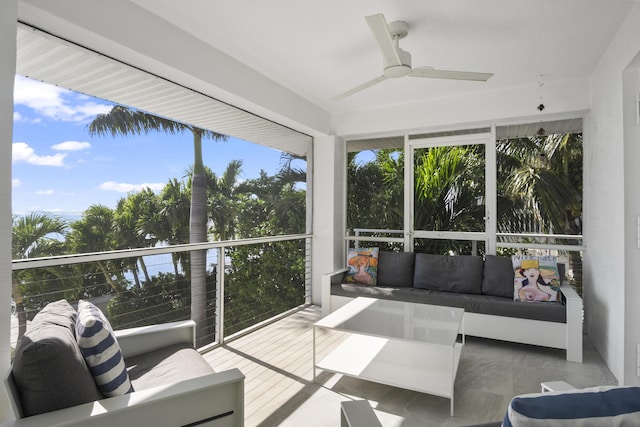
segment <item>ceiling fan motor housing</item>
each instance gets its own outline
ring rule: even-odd
[[[412,71],[411,66],[411,54],[399,48],[397,48],[398,55],[402,64],[393,63],[395,64],[384,64],[384,76],[388,78],[396,78],[403,77],[407,75]]]

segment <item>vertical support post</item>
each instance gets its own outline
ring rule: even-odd
[[[491,133],[485,147],[485,222],[486,242],[485,253],[495,255],[497,243],[497,164],[496,141],[496,125],[492,124],[491,129]]]
[[[313,370],[313,381],[315,384],[316,378],[316,327],[314,324],[313,329],[313,352],[312,356]]]
[[[225,272],[224,274],[225,262],[225,246],[218,248],[216,280],[216,318],[217,344],[223,344],[225,339],[224,334],[224,280]]]

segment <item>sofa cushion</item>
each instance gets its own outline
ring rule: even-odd
[[[486,255],[485,260],[482,285],[482,292],[483,294],[507,298],[512,298],[514,291],[514,272],[511,258],[492,255]]]
[[[466,294],[426,290],[417,288],[399,287],[366,286],[354,284],[335,284],[331,286],[331,295],[355,298],[359,296],[392,300],[463,308],[467,312],[482,314],[562,323],[566,323],[566,307],[562,304],[532,304],[516,302],[511,298],[505,298],[488,295]]]
[[[473,294],[482,294],[483,262],[482,256],[466,256],[464,255],[454,256],[423,254],[416,254],[413,287],[418,288],[450,292]]]
[[[380,251],[378,261],[378,279],[377,284],[380,286],[409,287],[413,286],[415,253],[409,252],[400,252]]]
[[[137,390],[147,389],[156,386],[170,384],[216,372],[200,354],[187,343],[181,343],[156,350],[152,352],[139,354],[135,356],[129,357],[125,360],[133,387]]]
[[[91,372],[98,387],[106,398],[125,394],[133,391],[120,349],[110,324],[100,309],[90,302],[81,300],[78,304],[78,316],[76,324],[76,336],[80,350]]]
[[[74,331],[77,313],[65,299],[49,304],[36,315],[25,334],[16,352],[13,364],[12,375],[20,396],[23,416],[29,416],[52,411],[89,402],[103,398],[94,381],[77,344]]]

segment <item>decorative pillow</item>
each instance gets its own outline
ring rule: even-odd
[[[346,273],[344,281],[347,283],[357,283],[375,286],[377,282],[377,272],[379,248],[350,248],[347,255],[347,265],[350,270]]]
[[[120,349],[110,324],[100,309],[90,302],[80,300],[78,304],[78,318],[76,324],[76,337],[81,351],[98,387],[106,397],[122,395],[133,391]]]
[[[535,302],[559,302],[561,297],[559,290],[560,286],[560,277],[558,272],[557,257],[553,256],[512,256],[512,263],[515,274],[514,281],[514,301]]]
[[[102,395],[98,389],[80,351],[75,337],[76,311],[66,300],[61,300],[50,303],[37,314],[29,326],[15,354],[12,370],[13,379],[19,391],[22,416],[28,417],[102,399]]]

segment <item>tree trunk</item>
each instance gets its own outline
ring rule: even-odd
[[[190,243],[197,243],[206,242],[206,179],[202,162],[201,141],[201,134],[194,130],[194,163],[191,193],[190,227]],[[190,251],[191,293],[191,319],[196,322],[196,343],[199,348],[206,343],[207,322],[206,311],[206,250]]]
[[[105,277],[105,278],[111,287],[116,293],[116,295],[120,296],[120,290],[119,288],[113,280],[111,276],[110,276],[102,263],[98,261],[97,263],[99,268],[102,272]]]
[[[145,262],[144,261],[143,257],[139,257],[138,259],[140,266],[141,270],[142,270],[145,277],[145,281],[148,285],[149,284],[151,283],[151,279]]]
[[[175,279],[177,280],[179,276],[178,259],[178,258],[175,253],[172,253],[171,256],[172,256],[172,260],[174,271]]]
[[[141,285],[137,269],[137,263],[134,263],[131,269],[131,271],[133,275],[135,285],[133,286],[137,289],[141,289]]]

